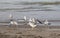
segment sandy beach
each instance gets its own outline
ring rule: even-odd
[[[31,27],[26,25],[25,27],[23,24],[22,26],[16,26],[16,27],[14,26],[9,27],[9,26],[0,26],[0,38],[60,38],[60,29],[58,27],[57,28],[50,28],[50,27],[49,28],[45,26],[38,26],[34,28],[31,28]],[[23,26],[23,27],[22,27]],[[52,26],[51,26],[52,27]],[[56,26],[55,27],[56,27]]]

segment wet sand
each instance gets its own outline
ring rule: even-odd
[[[34,28],[29,27],[31,26],[24,25],[26,26],[23,25],[21,26],[10,26],[12,27],[6,26],[0,26],[0,38],[60,38],[60,29],[58,27],[59,27],[60,27],[60,26],[58,26],[57,27],[57,28],[52,28],[45,26],[38,26]],[[22,28],[22,26],[23,26],[23,27]],[[51,25],[51,27],[52,27],[52,26]],[[56,27],[56,26],[55,26],[55,27]]]

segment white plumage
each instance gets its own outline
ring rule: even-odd
[[[36,25],[30,22],[29,21],[29,25],[33,28],[37,26]]]
[[[44,24],[47,25],[49,24],[48,20],[45,20]]]
[[[37,26],[35,23],[35,19],[33,18],[32,20],[30,17],[29,22],[28,24],[33,28]]]
[[[17,22],[13,20],[13,17],[11,13],[9,17],[10,19],[10,23],[8,24],[13,25],[18,25],[18,23]]]
[[[11,25],[17,25],[19,24],[15,21],[11,21],[10,24]]]

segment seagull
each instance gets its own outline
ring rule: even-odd
[[[13,25],[17,25],[19,24],[15,21],[12,21],[8,24]]]
[[[41,24],[50,25],[52,24],[47,21],[49,20],[45,20],[44,22],[41,22],[41,21],[37,19],[37,21]]]
[[[11,13],[9,17],[10,18],[10,22],[9,25],[18,25],[18,23],[17,22],[13,20],[13,17]]]
[[[9,27],[13,26],[16,27],[17,27],[18,23],[16,21],[12,20],[11,22],[10,20]]]
[[[45,25],[49,25],[47,24],[49,23],[46,19],[44,23]]]
[[[46,25],[51,25],[51,23],[49,23],[47,19],[46,19],[44,23]]]
[[[34,17],[32,20],[30,17],[29,22],[28,24],[33,28],[37,26],[35,22],[35,21]]]

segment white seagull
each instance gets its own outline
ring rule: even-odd
[[[44,23],[46,25],[51,25],[51,23],[49,23],[47,19],[46,19]]]
[[[35,22],[35,21],[34,17],[32,20],[30,17],[29,22],[28,24],[33,28],[37,26]]]
[[[13,25],[17,25],[19,24],[15,21],[10,21],[10,23],[8,24]]]
[[[18,25],[18,23],[17,22],[13,20],[13,17],[11,13],[9,17],[10,18],[10,22],[9,25]]]

